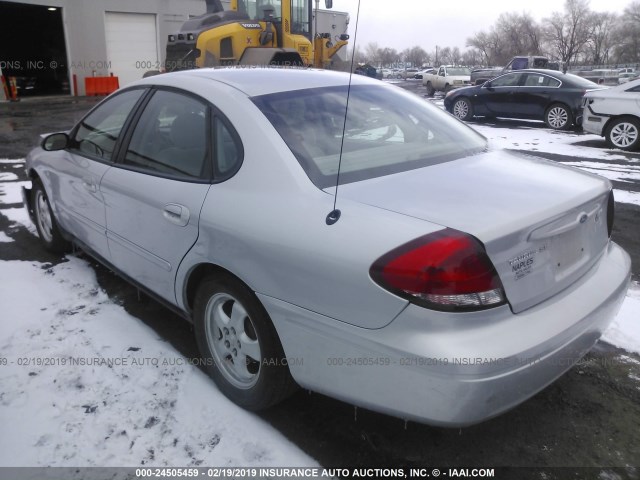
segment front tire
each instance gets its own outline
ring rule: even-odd
[[[546,111],[544,119],[546,125],[550,128],[557,130],[565,130],[571,127],[573,123],[573,115],[567,106],[562,104],[553,104]]]
[[[201,284],[196,294],[194,306],[194,319],[197,342],[208,372],[223,394],[235,403],[247,409],[255,411],[267,408],[281,401],[295,391],[296,386],[290,374],[281,344],[271,321],[266,311],[252,291],[238,280],[229,276],[207,277]]]
[[[611,148],[615,148],[627,151],[637,150],[640,146],[640,122],[634,118],[628,117],[623,117],[613,120],[607,127],[605,133],[605,137],[608,144]]]
[[[452,108],[452,112],[455,116],[461,120],[466,121],[470,120],[474,117],[473,111],[473,107],[468,98],[463,97],[454,101]]]
[[[68,252],[71,248],[71,244],[63,237],[50,205],[46,192],[41,182],[37,179],[33,181],[31,204],[32,202],[36,227],[42,243],[45,249],[53,253],[63,253]]]
[[[433,97],[435,94],[435,90],[431,83],[432,82],[427,82],[426,88],[427,90],[427,94],[429,97]]]

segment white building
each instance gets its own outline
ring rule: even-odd
[[[117,75],[121,86],[141,78],[146,71],[160,69],[164,62],[168,35],[177,32],[184,21],[191,17],[204,14],[207,8],[206,0],[0,0],[0,68],[6,76],[16,76],[23,93],[30,89],[39,93],[85,95],[85,77]],[[318,16],[318,30],[338,35],[346,31],[349,16],[340,12],[321,10]],[[230,1],[222,0],[223,7],[228,10]]]

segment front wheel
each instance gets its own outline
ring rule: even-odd
[[[194,316],[196,339],[208,372],[219,388],[230,400],[247,409],[256,411],[270,407],[290,395],[296,388],[288,368],[288,363],[276,332],[266,311],[252,291],[233,277],[207,277],[200,286],[195,297]]]
[[[461,120],[467,121],[473,119],[473,107],[468,99],[463,97],[455,100],[452,107],[452,111],[455,116]]]
[[[573,117],[571,112],[567,106],[560,104],[555,104],[550,106],[545,114],[545,122],[548,127],[557,130],[567,130],[573,123]]]
[[[607,128],[605,134],[606,140],[610,147],[630,151],[637,150],[640,146],[640,123],[638,120],[628,117],[623,117],[612,121]]]
[[[63,253],[69,251],[71,247],[70,243],[63,237],[53,213],[45,190],[42,184],[39,180],[34,180],[31,194],[32,198],[31,202],[33,207],[36,227],[40,238],[46,250],[55,253]]]
[[[427,94],[429,97],[433,97],[435,94],[435,90],[431,83],[432,82],[427,82],[426,88],[427,90]]]

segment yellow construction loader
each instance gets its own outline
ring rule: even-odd
[[[230,10],[224,10],[220,0],[207,0],[207,13],[186,21],[177,33],[169,35],[165,69],[169,71],[207,67],[235,65],[284,65],[328,67],[333,56],[347,43],[349,36],[345,33],[334,39],[329,33],[313,32],[312,0],[231,0]],[[332,0],[325,0],[326,8],[332,8]],[[320,1],[316,0],[316,10]]]

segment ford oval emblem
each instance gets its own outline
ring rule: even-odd
[[[588,215],[586,214],[582,214],[580,217],[579,221],[581,224],[585,223],[588,219]]]

